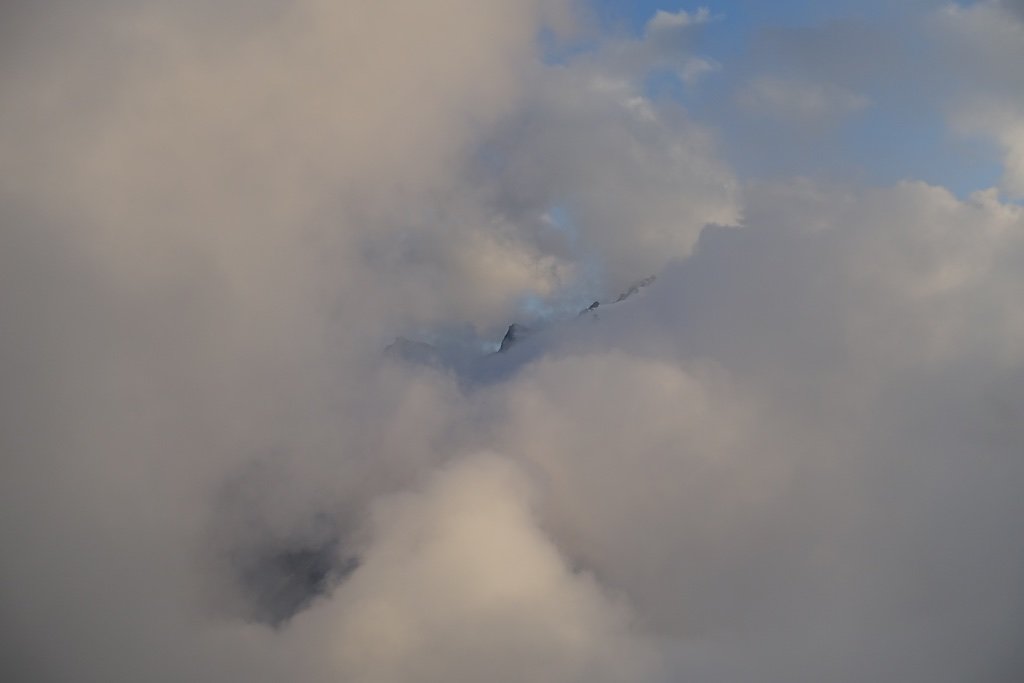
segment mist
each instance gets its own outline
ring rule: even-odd
[[[0,679],[11,681],[583,682],[1010,682],[1024,679],[1024,310],[1024,108],[1018,64],[1024,62],[1024,19],[1018,2],[915,3],[881,16],[836,5],[834,17],[744,30],[745,3],[658,8],[629,27],[607,21],[601,3],[485,0],[201,3],[53,1],[0,7]]]

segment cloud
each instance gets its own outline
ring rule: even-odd
[[[999,4],[1008,11],[1018,14],[1020,16],[1024,17],[1024,5],[1018,0],[1001,0],[1003,1]]]
[[[999,186],[1008,196],[1018,199],[1024,197],[1024,110],[1018,109],[1016,104],[1007,105],[999,102],[989,101],[976,101],[970,104],[962,104],[954,115],[954,123],[958,129],[967,134],[984,135],[994,141],[1002,153],[1003,174]]]
[[[759,78],[741,88],[736,95],[736,102],[751,114],[802,124],[822,124],[846,117],[865,109],[870,101],[865,97],[828,83],[820,84],[770,78]]]
[[[279,680],[292,653],[237,617],[259,612],[260,598],[245,594],[247,566],[265,571],[307,541],[321,543],[316,519],[329,518],[338,544],[354,544],[362,504],[382,491],[403,486],[440,457],[421,445],[452,419],[436,396],[452,390],[443,383],[388,380],[375,374],[382,348],[396,333],[426,321],[504,323],[525,291],[546,291],[544,257],[508,234],[467,188],[463,170],[482,133],[513,109],[533,58],[532,39],[544,7],[453,2],[433,6],[305,3],[210,9],[196,5],[100,3],[89,10],[58,3],[22,24],[33,39],[19,43],[1,94],[2,294],[3,425],[4,478],[2,595],[5,648],[5,678],[125,680],[141,675],[152,680]],[[261,459],[278,463],[273,486],[248,486],[236,507],[224,505],[223,492]],[[315,677],[321,652],[287,668],[299,679]],[[46,643],[72,643],[58,654]]]
[[[620,291],[639,276],[654,273],[672,259],[689,253],[705,223],[733,223],[738,216],[736,179],[717,155],[712,133],[679,113],[661,111],[640,91],[635,81],[604,70],[599,55],[596,64],[585,62],[549,73],[539,82],[530,103],[498,133],[493,142],[501,165],[499,205],[516,217],[540,216],[554,207],[564,216],[559,231],[579,268],[588,268],[601,296]]]
[[[606,37],[554,64],[536,55],[537,31],[551,24],[570,35],[572,19],[564,3],[469,2],[119,3],[11,10],[23,37],[5,44],[0,93],[0,450],[0,596],[3,679],[56,681],[568,681],[1017,680],[1021,671],[1020,545],[1024,322],[1020,310],[1023,210],[990,189],[963,198],[921,181],[868,187],[775,175],[744,180],[717,150],[726,130],[645,88],[651,74],[714,61],[696,54],[692,40],[710,12],[657,13],[639,38]],[[797,120],[850,115],[857,81],[783,69],[756,77]],[[530,333],[501,353],[489,353],[511,322],[529,323]],[[1008,69],[989,74],[1012,103]]]
[[[707,7],[702,7],[691,14],[684,10],[673,12],[658,10],[647,23],[646,30],[648,34],[667,33],[684,28],[705,23],[711,20],[710,12]]]
[[[961,203],[943,189],[916,183],[852,194],[833,188],[784,184],[752,188],[744,229],[708,229],[691,258],[669,269],[640,299],[597,309],[598,320],[579,318],[549,338],[547,355],[494,392],[507,411],[498,425],[503,451],[525,459],[544,473],[544,515],[568,555],[627,597],[673,645],[667,649],[675,677],[695,680],[782,681],[797,678],[855,681],[865,669],[880,679],[960,680],[971,671],[990,670],[994,680],[1010,678],[1020,665],[1012,643],[1021,618],[1020,604],[1004,601],[1024,567],[1011,537],[1020,506],[1011,483],[1024,475],[1015,453],[1021,434],[1010,415],[1020,407],[1019,375],[1024,332],[1009,282],[1018,282],[1022,212],[986,193]]]
[[[1019,3],[1003,2],[983,2],[963,7],[951,4],[938,14],[935,23],[940,36],[950,45],[955,61],[954,70],[962,75],[964,86],[952,97],[949,105],[953,126],[963,133],[983,136],[994,142],[1002,152],[1003,174],[1000,187],[1008,196],[1019,199],[1024,196],[1024,143],[1020,135],[1024,124],[1024,100],[1020,95],[1024,82],[1015,66],[1024,55],[1024,17],[1020,13]]]
[[[381,500],[374,508],[372,541],[362,565],[322,608],[304,615],[296,627],[301,637],[324,639],[340,677],[355,681],[431,681],[541,678],[554,681],[649,679],[657,671],[654,650],[631,631],[628,612],[607,596],[590,576],[572,571],[554,543],[543,532],[530,508],[531,486],[521,470],[510,461],[487,454],[454,463],[435,475],[424,489]]]

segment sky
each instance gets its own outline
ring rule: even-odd
[[[931,0],[903,0],[899,2],[720,2],[709,8],[712,18],[700,37],[699,54],[716,63],[728,64],[705,89],[677,89],[672,92],[698,116],[730,130],[723,138],[724,152],[734,166],[752,176],[776,173],[830,175],[849,180],[889,184],[905,179],[920,179],[949,188],[961,196],[998,184],[1001,165],[998,152],[986,138],[949,130],[947,115],[940,107],[941,71],[927,69],[927,61],[941,62],[942,38],[923,29],[930,16],[941,13],[944,3]],[[733,106],[722,106],[728,91],[742,90],[742,81],[762,72],[794,75],[818,70],[814,54],[830,36],[839,39],[830,58],[843,60],[843,66],[820,77],[836,86],[838,78],[858,81],[857,95],[864,100],[842,123],[794,148],[794,140],[778,138],[789,133],[753,123],[749,112],[737,112]],[[638,36],[650,17],[663,6],[656,2],[623,3],[611,1],[592,4],[599,25]],[[908,69],[915,60],[914,72],[896,76],[886,71]],[[751,153],[751,147],[767,147],[774,139],[780,144]],[[877,49],[885,60],[872,64]],[[928,102],[915,101],[918,95],[931,95]]]
[[[240,681],[655,683],[1010,683],[1024,679],[1024,426],[1024,4],[1015,0],[659,3],[607,0],[255,1],[47,1],[0,4],[0,680],[21,682]]]

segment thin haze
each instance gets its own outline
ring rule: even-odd
[[[1024,4],[1012,0],[800,3],[719,2],[708,7],[565,0],[46,2],[0,6],[0,680],[18,682],[577,683],[959,683],[1024,681],[1024,74]]]

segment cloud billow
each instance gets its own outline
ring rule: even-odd
[[[694,51],[698,32],[730,21],[714,9],[656,13],[635,37],[600,34],[566,2],[430,2],[167,3],[154,1],[5,11],[24,36],[6,45],[0,99],[0,372],[2,678],[14,681],[719,681],[1009,681],[1020,677],[1023,482],[1024,320],[1020,311],[1024,210],[991,188],[963,196],[914,179],[887,186],[788,177],[742,178],[718,147],[729,131],[652,92],[646,79],[668,67],[688,91],[730,67]],[[869,101],[844,86],[764,75],[750,101],[801,122],[852,115]],[[1010,2],[928,14],[936,30],[982,31],[989,13],[1010,14]],[[557,64],[539,59],[535,39],[542,26],[579,48]],[[510,323],[523,334],[494,354]]]

